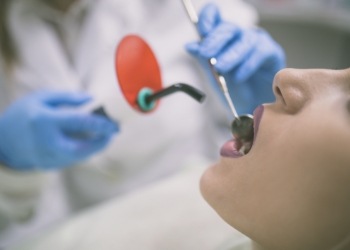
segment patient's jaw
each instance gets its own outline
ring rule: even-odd
[[[220,162],[206,171],[201,178],[201,189],[203,196],[224,220],[251,238],[266,249],[299,249],[316,250],[330,249],[346,238],[350,231],[350,74],[350,70],[305,70],[288,69],[280,71],[276,76],[273,87],[277,102],[265,106],[256,140],[249,154],[239,158],[222,158]]]

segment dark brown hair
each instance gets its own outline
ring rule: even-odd
[[[15,51],[15,46],[12,40],[8,29],[7,20],[7,16],[9,8],[9,5],[11,0],[0,0],[0,55],[2,56],[4,61],[7,66],[11,67],[15,62],[17,58],[16,49]]]

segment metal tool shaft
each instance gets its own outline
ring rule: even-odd
[[[213,74],[215,80],[220,87],[229,106],[233,114],[234,118],[240,120],[240,119],[235,108],[228,91],[227,84],[225,78],[217,72],[214,66],[216,63],[216,59],[211,57],[208,61],[209,66],[212,74]],[[195,9],[191,1],[192,0],[182,0],[182,2],[185,8],[187,14],[190,20],[194,25],[200,37],[201,38],[202,38],[201,34],[199,32],[197,27],[198,21],[198,17],[196,13]]]

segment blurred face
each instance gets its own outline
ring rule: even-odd
[[[209,168],[203,175],[201,181],[201,189],[203,196],[225,221],[251,238],[266,249],[308,249],[330,249],[345,239],[350,231],[350,69],[342,70],[307,70],[285,69],[276,74],[273,87],[277,102],[258,107],[254,113],[255,139],[251,150],[247,155],[239,156],[234,141],[225,144],[221,151],[222,158],[219,163]]]
[[[43,0],[45,1],[49,4],[53,6],[55,8],[62,11],[67,11],[72,4],[77,1],[79,0]]]

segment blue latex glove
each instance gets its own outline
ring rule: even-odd
[[[47,169],[56,169],[66,167],[83,160],[101,150],[107,145],[111,138],[118,130],[118,126],[111,121],[101,116],[74,111],[72,109],[62,108],[62,106],[78,106],[88,102],[91,98],[85,94],[61,92],[53,92],[43,91],[31,94],[10,105],[0,117],[0,162],[11,168],[18,170]]]
[[[274,76],[279,70],[285,67],[285,57],[283,49],[272,39],[268,33],[261,29],[243,29],[233,24],[223,20],[216,5],[212,4],[207,4],[202,10],[199,15],[198,30],[203,40],[199,42],[193,42],[186,45],[187,51],[198,59],[205,68],[208,73],[210,72],[207,61],[213,57],[217,59],[215,67],[217,71],[225,77],[231,97],[239,114],[246,113],[251,113],[259,104],[273,101],[274,97],[272,89],[272,84]]]

